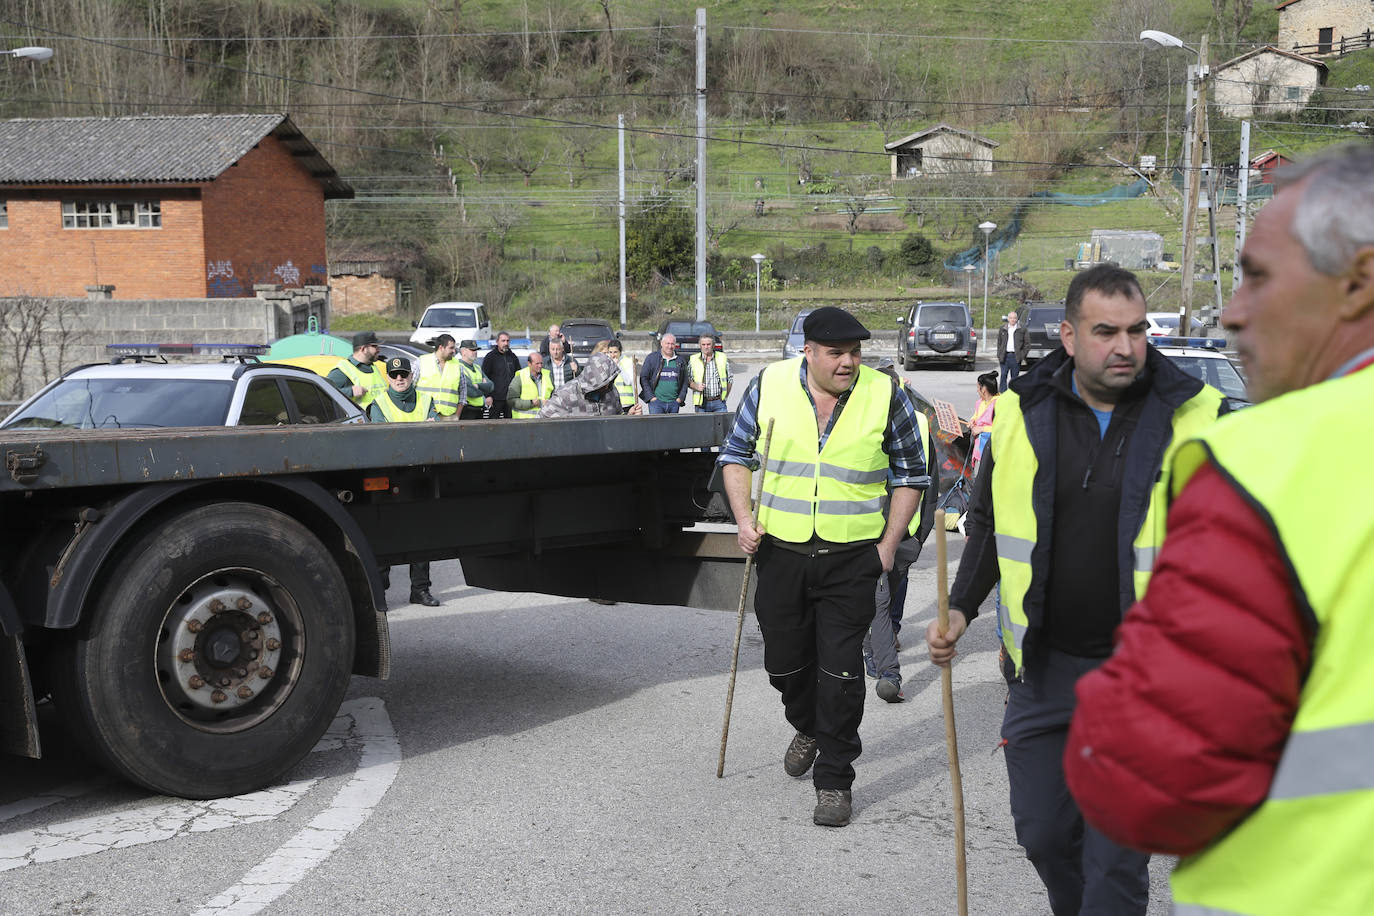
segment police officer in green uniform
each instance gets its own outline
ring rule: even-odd
[[[436,419],[437,415],[431,398],[411,385],[412,367],[410,360],[404,357],[394,357],[386,363],[388,387],[369,407],[369,419],[373,422],[419,422]],[[433,607],[441,604],[431,593],[430,563],[426,560],[410,563],[410,603]],[[385,588],[390,586],[389,567],[381,571]]]
[[[459,377],[458,399],[460,406],[459,420],[482,419],[484,414],[484,409],[491,405],[493,385],[486,377],[475,361],[478,346],[474,340],[463,340],[459,345]]]
[[[378,339],[374,331],[363,331],[355,334],[352,341],[353,353],[351,357],[342,360],[329,372],[326,379],[361,408],[366,411],[380,393],[388,387],[382,373],[373,368],[378,355]]]
[[[719,459],[742,551],[757,555],[756,615],[764,638],[764,665],[773,686],[780,692],[787,720],[796,733],[784,756],[784,772],[798,778],[812,768],[817,800],[812,821],[821,826],[845,826],[852,816],[853,762],[862,751],[858,732],[866,688],[861,646],[875,615],[875,592],[879,576],[892,568],[897,547],[907,532],[922,490],[929,486],[916,410],[901,384],[861,363],[861,342],[871,335],[848,311],[824,306],[805,319],[803,356],[770,365],[749,385]],[[760,467],[755,450],[770,418],[774,426],[757,519],[750,513],[750,472]]]

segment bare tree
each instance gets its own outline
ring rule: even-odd
[[[547,160],[550,154],[550,148],[546,145],[536,151],[532,146],[519,140],[513,133],[505,145],[501,158],[504,162],[523,176],[526,188],[530,185],[532,176]]]
[[[512,230],[524,220],[525,215],[519,203],[505,199],[499,199],[488,205],[484,214],[486,222],[496,237],[498,255],[504,258],[506,241]]]
[[[30,393],[30,382],[42,383],[66,370],[69,351],[79,342],[77,306],[80,300],[59,299],[21,295],[13,298],[0,299],[0,344],[7,356],[5,364],[9,372],[0,376],[0,393],[11,399],[21,399]]]
[[[1253,8],[1253,0],[1212,0],[1213,13],[1217,24],[1220,43],[1239,43],[1243,31],[1251,16]]]
[[[614,40],[611,7],[611,0],[598,0],[606,21],[606,28],[603,60],[607,74],[614,82],[616,79],[616,73],[614,57]]]

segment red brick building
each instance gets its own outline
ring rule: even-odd
[[[111,118],[18,119],[0,122],[0,296],[85,296],[87,286],[112,285],[115,299],[148,299],[252,296],[255,283],[290,287],[327,284],[324,200],[353,197],[352,190],[285,114],[255,114]]]

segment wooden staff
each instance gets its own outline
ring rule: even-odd
[[[716,776],[723,779],[723,773],[738,662],[746,604],[747,593],[753,566],[755,555],[751,553],[746,559],[739,601],[733,651]],[[765,475],[774,423],[774,418],[770,418],[766,428],[760,466],[752,487],[751,519],[756,518],[761,495],[763,479]]]
[[[944,719],[948,761],[954,802],[958,916],[967,916],[967,871],[964,806],[957,742],[953,696],[951,663],[941,668]],[[934,526],[937,540],[937,608],[939,629],[942,637],[949,631],[949,605],[947,579],[947,556],[946,533],[944,521],[945,511],[941,509],[935,512]]]

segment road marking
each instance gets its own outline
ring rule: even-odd
[[[345,743],[361,742],[361,759],[356,773],[340,790],[331,804],[304,828],[246,874],[237,884],[218,895],[196,912],[195,916],[252,916],[284,894],[338,848],[349,834],[365,822],[387,791],[397,775],[402,757],[398,740],[382,701],[377,698],[359,698],[343,704],[338,717],[352,719]],[[336,732],[326,736],[325,741],[339,740]]]
[[[317,780],[308,779],[242,796],[204,801],[181,800],[143,805],[130,810],[90,817],[0,836],[0,872],[34,864],[64,860],[106,851],[162,841],[185,835],[210,831],[268,820],[286,811],[299,800]]]
[[[97,779],[67,784],[40,795],[14,802],[0,807],[0,823],[54,804],[87,794],[110,783],[111,779]]]

